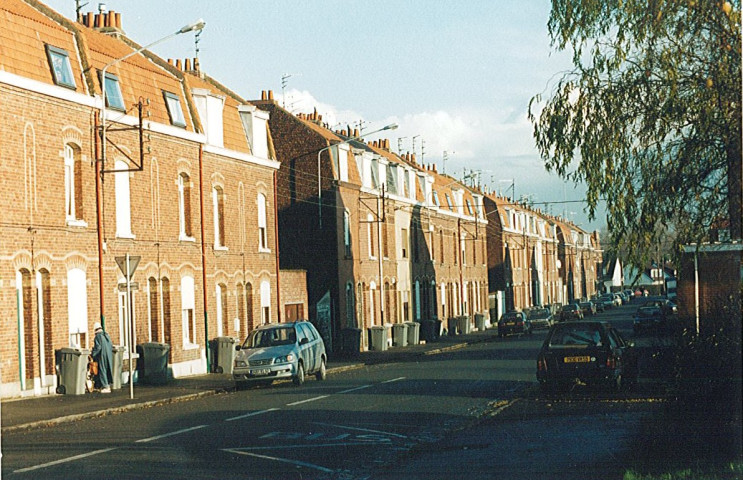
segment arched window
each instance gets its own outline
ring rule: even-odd
[[[214,186],[212,190],[213,209],[214,227],[214,246],[220,248],[225,246],[225,230],[224,207],[224,194],[223,189],[219,186]]]
[[[353,285],[349,282],[346,286],[346,324],[347,328],[353,328],[357,327],[356,321],[355,302],[355,298]]]
[[[266,211],[267,209],[266,196],[259,192],[257,199],[258,217],[258,230],[259,250],[265,251],[268,250],[267,229],[267,220]]]
[[[65,206],[66,218],[68,222],[78,220],[82,220],[83,216],[82,168],[82,164],[80,156],[80,151],[77,147],[67,143],[64,147],[64,163],[65,185]]]
[[[191,192],[191,183],[189,175],[185,173],[180,173],[178,177],[178,195],[179,217],[179,224],[180,230],[179,235],[181,239],[189,239],[193,237],[192,232]]]

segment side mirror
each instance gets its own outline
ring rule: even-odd
[[[304,345],[309,343],[309,339],[305,337],[300,340],[300,345]]]

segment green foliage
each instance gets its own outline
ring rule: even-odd
[[[554,48],[572,50],[574,69],[563,75],[545,99],[539,94],[530,101],[529,116],[534,126],[536,144],[548,170],[570,180],[587,183],[588,214],[593,218],[598,202],[606,201],[609,227],[621,250],[629,247],[632,263],[643,264],[669,226],[682,243],[702,240],[712,224],[721,218],[730,219],[740,229],[741,115],[741,41],[739,0],[729,10],[718,1],[706,0],[553,0],[548,26]]]

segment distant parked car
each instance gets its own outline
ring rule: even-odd
[[[633,320],[633,329],[635,334],[639,333],[643,330],[653,329],[663,325],[666,322],[661,307],[654,305],[640,306],[635,313]]]
[[[615,391],[634,385],[638,378],[637,358],[633,345],[625,341],[617,330],[607,322],[589,321],[570,321],[554,325],[550,330],[537,356],[537,379],[544,390],[551,391],[571,386],[579,382],[584,384],[603,386]]]
[[[524,333],[531,334],[532,330],[531,323],[524,312],[518,311],[511,311],[503,314],[498,322],[498,335],[502,338],[510,334],[522,334]]]
[[[254,382],[271,382],[278,379],[292,379],[297,386],[303,384],[307,374],[314,374],[318,380],[324,380],[326,376],[326,368],[327,356],[323,340],[313,325],[305,320],[294,322],[264,325],[251,332],[242,345],[238,345],[233,368],[233,380],[239,385]]]
[[[642,306],[658,306],[662,311],[665,318],[669,317],[678,313],[677,307],[675,303],[667,299],[660,299],[656,300],[648,300],[642,303]]]
[[[602,304],[605,310],[608,309],[613,308],[616,306],[614,297],[610,294],[604,294],[600,296],[598,301]]]
[[[561,322],[570,320],[583,319],[583,314],[581,309],[578,304],[571,303],[573,304],[564,305],[560,312],[560,318],[559,316]]]
[[[596,314],[596,309],[592,301],[588,301],[586,302],[581,302],[579,305],[584,316],[592,316]]]
[[[543,308],[540,307],[531,309],[527,315],[527,319],[530,321],[532,329],[546,329],[550,327],[553,323],[553,317],[551,311],[547,308]]]

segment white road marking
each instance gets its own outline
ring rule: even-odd
[[[406,377],[399,377],[394,379],[393,379],[382,382],[380,383],[384,384],[391,383],[399,381],[406,379]]]
[[[331,395],[323,395],[321,396],[315,397],[308,399],[295,402],[286,404],[288,406],[294,406],[319,400],[326,398],[327,398]]]
[[[255,416],[274,411],[281,410],[278,408],[270,408],[270,409],[259,411],[253,412],[246,414],[226,419],[225,421],[229,422]]]
[[[235,453],[240,453],[249,451],[270,450],[300,449],[309,450],[314,448],[327,447],[365,446],[374,445],[387,445],[391,442],[377,441],[373,442],[369,441],[351,441],[349,442],[343,442],[319,444],[315,443],[311,444],[272,445],[271,446],[249,447],[243,447],[231,449],[224,449],[224,451]]]
[[[352,392],[368,388],[372,387],[372,385],[365,385],[342,391],[336,393],[339,394],[343,394]]]
[[[327,473],[333,473],[334,470],[324,467],[304,462],[258,454],[242,451],[231,449],[227,449],[223,451],[225,451],[254,457],[269,460],[301,466],[310,468],[321,471]]]
[[[210,425],[200,425],[198,426],[192,427],[185,429],[164,434],[157,436],[147,438],[138,440],[134,443],[145,443],[177,435],[204,428],[208,427]]]
[[[347,426],[326,423],[318,422],[312,422],[318,425],[322,425],[327,426],[349,430],[380,434],[401,438],[408,438],[407,436],[395,433],[364,428]]]
[[[35,466],[25,468],[16,470],[15,469],[14,473],[23,473],[44,468],[65,463],[74,461],[99,454],[106,453],[113,450],[117,449],[119,447],[113,447],[115,448],[110,448],[98,450],[91,452],[74,456],[64,459],[62,459]]]

